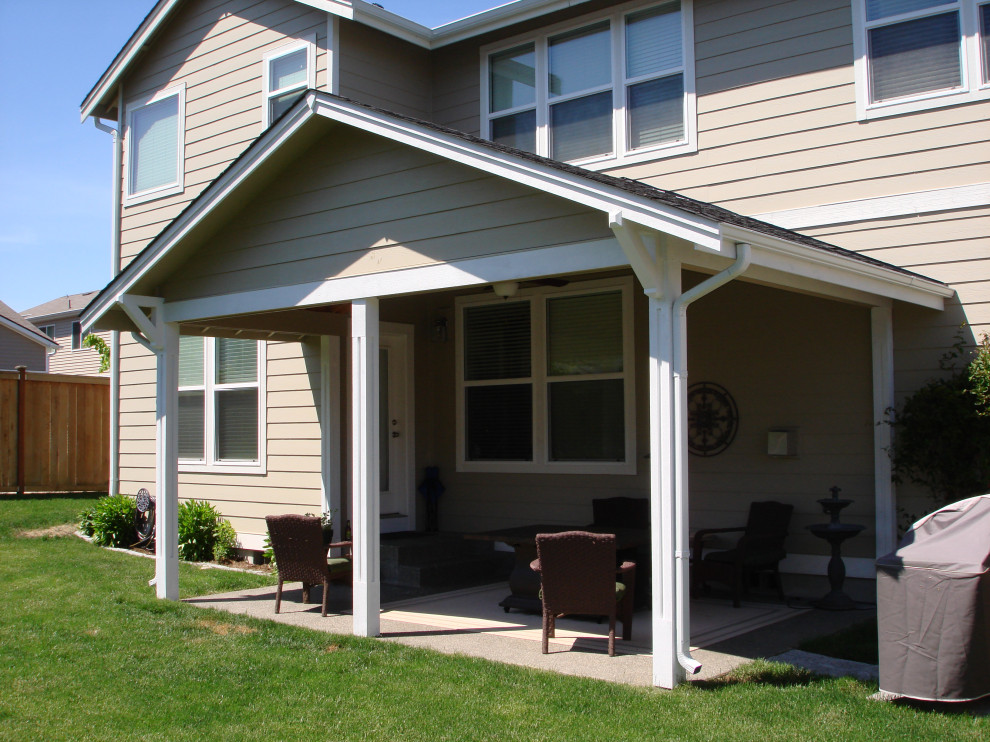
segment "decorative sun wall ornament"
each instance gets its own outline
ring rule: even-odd
[[[710,382],[700,382],[689,386],[687,394],[688,442],[689,453],[706,457],[717,455],[727,449],[734,439],[738,428],[738,411],[732,396],[723,386]]]

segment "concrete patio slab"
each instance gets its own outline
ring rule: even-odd
[[[605,638],[608,625],[580,618],[558,619],[558,635],[546,656],[540,652],[540,616],[515,612],[506,615],[496,602],[508,591],[504,583],[383,604],[380,638],[418,647],[562,673],[639,686],[652,685],[651,624],[649,611],[635,614],[633,642],[616,641],[617,656],[607,657]],[[771,656],[794,646],[784,645],[771,652],[748,652],[744,638],[784,628],[782,636],[794,637],[802,634],[795,623],[821,612],[789,608],[778,604],[744,603],[740,610],[721,600],[692,601],[692,643],[701,646],[692,652],[702,664],[702,670],[690,680],[704,680],[717,677],[759,656]],[[274,587],[268,587],[187,599],[190,604],[345,636],[352,633],[351,596],[348,588],[333,586],[328,597],[328,617],[321,617],[319,588],[313,591],[314,603],[302,604],[300,587],[284,589],[281,614],[274,615]],[[812,621],[818,633],[823,633],[819,622]]]

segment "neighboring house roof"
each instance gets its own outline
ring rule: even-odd
[[[91,291],[85,293],[63,296],[38,305],[21,313],[25,317],[36,323],[46,320],[61,319],[78,316],[98,291]]]
[[[324,118],[387,138],[572,201],[686,240],[708,251],[732,256],[736,242],[747,242],[762,250],[760,257],[766,267],[844,285],[855,276],[864,290],[940,308],[942,300],[954,294],[945,284],[887,263],[700,201],[625,178],[617,178],[555,161],[434,124],[389,112],[328,93],[310,91],[267,130],[218,177],[95,297],[81,319],[88,326],[112,309],[121,294],[151,290],[153,275],[182,254],[170,255],[173,249],[189,244],[198,227],[217,227],[216,219],[234,199],[227,198],[251,181],[251,176],[278,162],[280,154],[294,150],[288,143],[301,139],[309,121]]]
[[[438,48],[507,26],[584,3],[589,0],[517,0],[432,29],[386,10],[379,5],[361,0],[294,0],[300,3],[377,29],[426,49]],[[115,103],[113,93],[119,81],[146,47],[151,39],[179,6],[187,0],[160,0],[151,10],[88,94],[81,104],[81,118],[101,114],[102,110],[112,109]]]
[[[59,344],[41,332],[21,315],[0,300],[0,327],[4,327],[17,333],[39,344],[52,348],[58,348]]]

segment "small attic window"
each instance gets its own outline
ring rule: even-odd
[[[264,105],[263,124],[266,128],[290,108],[308,88],[316,88],[315,79],[315,36],[277,48],[264,55]]]

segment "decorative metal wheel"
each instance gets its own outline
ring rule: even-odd
[[[135,545],[153,549],[155,537],[155,499],[151,497],[147,489],[142,488],[137,493],[135,502],[136,506],[135,515],[135,529],[138,541]]]
[[[691,454],[707,457],[716,455],[727,449],[734,440],[738,427],[738,411],[732,395],[723,387],[711,382],[701,382],[689,386],[687,394],[688,438],[688,447]]]

